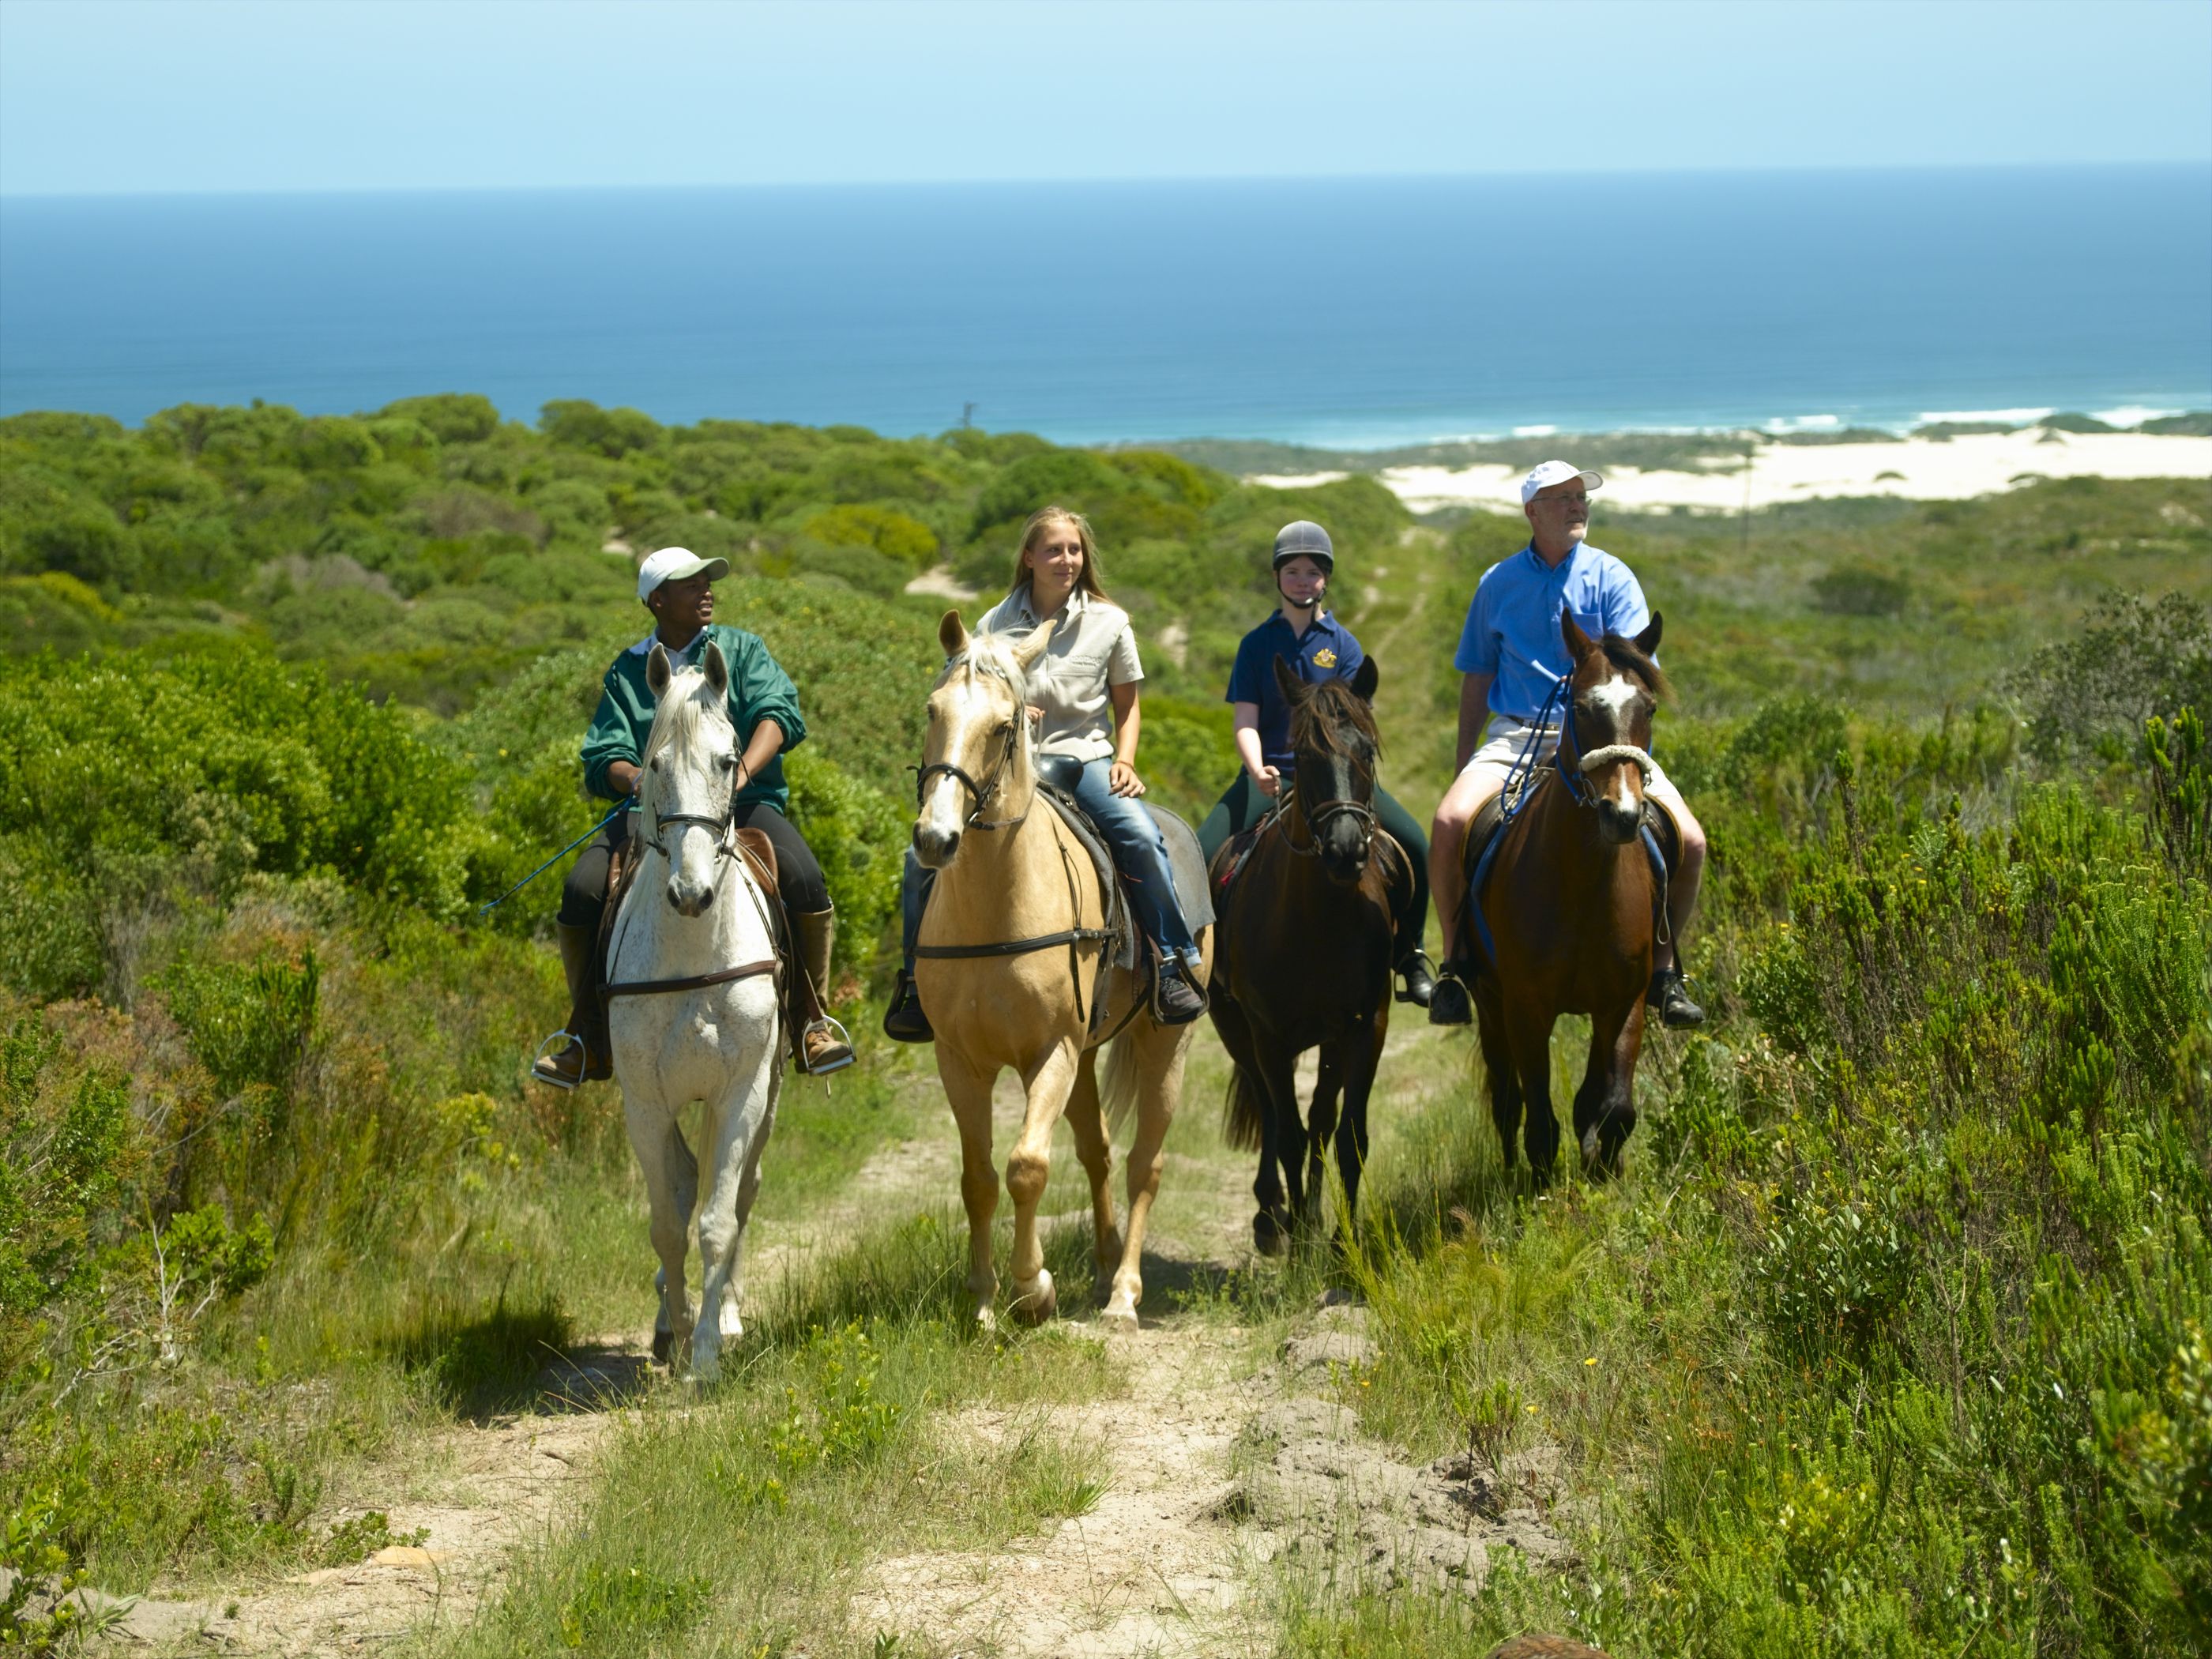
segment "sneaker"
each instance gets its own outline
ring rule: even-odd
[[[1155,1000],[1158,1020],[1164,1025],[1180,1025],[1194,1022],[1205,1012],[1206,1005],[1204,995],[1177,969],[1162,969]]]
[[[896,1042],[915,1043],[933,1042],[934,1032],[921,1002],[912,975],[902,970],[898,975],[894,993],[882,1020],[882,1028],[887,1036]]]
[[[1424,1007],[1430,1006],[1437,983],[1432,967],[1424,951],[1417,949],[1396,966],[1396,974],[1401,983],[1394,994],[1397,1001]]]
[[[835,1022],[825,1018],[814,1021],[802,1035],[801,1044],[805,1057],[804,1070],[808,1076],[821,1076],[854,1064],[857,1056]]]
[[[1429,1024],[1440,1026],[1459,1026],[1474,1023],[1474,1012],[1470,997],[1466,987],[1455,974],[1448,971],[1435,982],[1428,1008]]]
[[[1685,975],[1676,968],[1655,972],[1647,995],[1647,1005],[1659,1011],[1662,1024],[1675,1029],[1698,1026],[1705,1019],[1705,1011],[1687,996]]]

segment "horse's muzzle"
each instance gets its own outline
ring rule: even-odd
[[[950,831],[918,823],[913,832],[913,846],[917,860],[923,866],[933,870],[941,869],[951,861],[957,852],[960,840],[959,831]]]
[[[714,902],[715,890],[713,883],[687,882],[681,875],[670,878],[666,890],[669,903],[680,915],[695,919],[705,914]]]
[[[1613,845],[1626,845],[1637,840],[1643,821],[1643,805],[1640,799],[1632,805],[1626,805],[1615,799],[1607,799],[1598,802],[1597,811],[1600,833],[1605,841]]]

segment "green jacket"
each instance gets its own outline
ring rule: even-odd
[[[762,720],[774,720],[783,733],[783,751],[796,748],[806,735],[794,685],[758,636],[730,625],[709,624],[684,652],[670,653],[677,666],[696,665],[707,639],[720,646],[730,672],[728,706],[741,750]],[[655,699],[647,682],[647,659],[654,636],[650,635],[620,654],[604,677],[603,693],[581,750],[587,792],[610,801],[628,799],[611,785],[607,769],[617,759],[639,764],[654,718]],[[788,793],[780,753],[737,797],[737,803],[767,802],[787,815]]]

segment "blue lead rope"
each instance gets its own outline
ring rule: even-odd
[[[631,809],[630,804],[626,802],[618,805],[591,829],[561,849],[497,897],[479,908],[478,915],[483,915],[504,902],[561,860],[591,839],[623,812]]]
[[[1468,907],[1480,942],[1490,963],[1495,967],[1497,957],[1495,942],[1480,903],[1482,892],[1510,824],[1526,796],[1516,793],[1516,784],[1525,787],[1534,777],[1536,754],[1547,719],[1559,702],[1565,679],[1555,682],[1511,767],[1501,792],[1501,814],[1498,824],[1480,856],[1469,885]]]

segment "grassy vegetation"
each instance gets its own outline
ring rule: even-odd
[[[1419,811],[1449,769],[1455,635],[1475,576],[1520,543],[1506,520],[1422,529],[1370,481],[1273,493],[1158,452],[1077,453],[1015,435],[888,442],[850,428],[654,425],[631,412],[555,404],[532,430],[469,398],[428,398],[335,422],[274,410],[170,411],[138,433],[75,416],[0,421],[0,613],[17,616],[0,696],[0,1498],[11,1565],[56,1561],[119,1590],[316,1565],[386,1540],[332,1528],[324,1494],[410,1436],[514,1403],[562,1344],[645,1323],[651,1266],[611,1091],[526,1097],[521,1065],[559,1006],[544,890],[480,916],[477,908],[596,816],[575,793],[574,751],[605,659],[641,629],[617,540],[730,556],[729,608],[793,670],[818,738],[793,758],[793,803],[848,917],[844,994],[865,999],[890,902],[935,611],[902,586],[928,564],[995,592],[1019,518],[1047,498],[1088,510],[1147,647],[1146,769],[1171,801],[1201,805],[1231,766],[1218,696],[1236,637],[1263,608],[1267,538],[1285,518],[1318,516],[1338,535],[1341,607],[1382,665],[1390,784]],[[1826,503],[1755,514],[1749,531],[1685,514],[1601,519],[1595,538],[1644,575],[1683,701],[1661,720],[1661,757],[1708,820],[1716,863],[1690,961],[1716,1022],[1692,1040],[1654,1036],[1631,1179],[1534,1200],[1500,1177],[1470,1076],[1391,1080],[1369,1231],[1342,1272],[1374,1307],[1382,1355],[1352,1400],[1371,1431],[1422,1452],[1540,1434],[1568,1452],[1583,1557],[1565,1578],[1504,1573],[1474,1607],[1283,1587],[1291,1652],[1465,1652],[1528,1622],[1576,1629],[1622,1653],[2186,1653],[2206,1634],[2212,1387],[2202,1331],[2212,1298],[2212,1032],[2203,746],[2185,725],[2144,750],[2145,717],[2212,707],[2212,488],[2067,480],[1974,503]],[[979,1442],[957,1408],[986,1401],[1018,1412],[1127,1386],[1115,1354],[1068,1328],[980,1343],[961,1328],[958,1230],[940,1213],[878,1222],[801,1276],[750,1331],[742,1377],[688,1411],[647,1410],[607,1452],[609,1474],[459,1646],[753,1652],[845,1629],[844,1598],[881,1553],[1016,1537],[1079,1509],[1112,1474],[1096,1449],[1021,1432]],[[882,1146],[938,1118],[915,1056],[869,1042],[863,1066],[783,1113],[761,1214],[804,1217]],[[1310,1287],[1307,1270],[1201,1283],[1187,1314],[1279,1328]],[[1088,1278],[1080,1227],[1052,1242],[1066,1283]],[[1198,1092],[1176,1144],[1211,1134]]]

